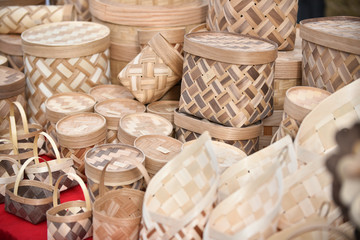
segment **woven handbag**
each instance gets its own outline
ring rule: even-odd
[[[85,184],[80,177],[75,174],[70,173],[61,176],[57,181],[55,186],[55,190],[53,196],[53,207],[49,209],[46,213],[47,225],[47,233],[48,239],[67,239],[71,240],[80,239],[78,240],[85,239],[92,236],[92,212],[91,203],[88,191],[86,188]],[[61,179],[66,176],[73,179],[78,182],[81,187],[86,201],[71,201],[63,203],[58,205],[58,189]]]
[[[16,178],[16,176],[21,166],[19,162],[12,158],[6,157],[0,157],[0,203],[4,203],[5,199],[5,194],[6,184],[9,184],[15,182]]]
[[[6,185],[5,200],[5,211],[21,218],[32,223],[33,224],[37,224],[41,222],[46,220],[46,211],[53,206],[52,193],[53,195],[54,188],[51,184],[52,180],[51,170],[48,164],[46,164],[49,172],[49,184],[37,181],[31,180],[20,180],[22,177],[25,169],[29,163],[36,159],[33,157],[27,160],[22,166],[17,175],[15,183],[8,184]]]
[[[216,198],[216,192],[218,180],[218,168],[216,158],[211,143],[210,137],[208,133],[204,133],[197,141],[175,157],[158,172],[151,180],[144,197],[142,225],[139,239],[202,239],[203,231],[209,215],[213,208]]]

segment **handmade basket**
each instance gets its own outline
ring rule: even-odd
[[[72,115],[62,118],[56,125],[56,132],[60,147],[62,157],[67,158],[72,158],[76,169],[76,173],[84,179],[86,179],[85,174],[85,165],[84,161],[86,152],[94,147],[94,146],[102,144],[106,142],[106,119],[102,116],[98,114],[94,113],[80,113]]]
[[[277,43],[279,47],[279,50],[293,50],[295,43],[298,6],[298,0],[282,0],[278,1],[270,0],[242,0],[238,1],[224,0],[225,1],[210,0],[209,5],[207,19],[207,24],[210,30],[215,31],[224,31],[250,35],[265,38],[273,41]]]
[[[55,22],[68,21],[74,21],[76,17],[76,13],[73,5],[56,6],[36,5],[31,6],[9,6],[0,8],[0,33],[2,34],[21,33],[28,29],[38,25]]]
[[[7,57],[8,62],[8,66],[14,69],[19,71],[23,71],[24,67],[23,58],[23,52],[21,46],[21,39],[20,35],[16,35],[0,34],[0,53]]]
[[[5,194],[6,184],[10,184],[15,182],[16,178],[16,176],[21,166],[19,162],[12,158],[6,157],[0,157],[0,203],[4,203],[5,199]]]
[[[334,92],[360,77],[360,17],[326,17],[324,18],[319,18],[304,20],[300,22],[300,33],[303,40],[302,49],[303,60],[302,63],[302,85],[317,87],[324,89],[330,92]]]
[[[134,146],[140,149],[145,155],[145,166],[147,171],[151,177],[153,176],[167,163],[182,151],[183,143],[173,138],[168,136],[158,135],[144,135],[137,138],[134,142]]]
[[[263,122],[263,127],[262,132],[259,138],[259,149],[262,149],[268,146],[272,143],[274,136],[277,132],[281,123],[283,114],[283,110],[274,110],[273,114],[269,117],[265,118],[262,122]]]
[[[251,126],[242,128],[228,127],[213,123],[203,119],[204,120],[186,114],[180,113],[176,110],[174,117],[174,122],[176,126],[175,130],[175,134],[176,138],[182,142],[190,141],[196,139],[205,131],[209,131],[210,134],[213,140],[226,143],[235,146],[249,155],[255,152],[259,149],[259,137],[261,133],[262,129],[262,123],[258,123]]]
[[[109,37],[110,30],[105,26],[99,24],[87,22],[61,22],[57,23],[45,24],[29,29],[22,34],[22,40],[24,55],[25,68],[27,80],[27,88],[29,109],[29,115],[37,122],[44,126],[46,120],[44,111],[46,99],[56,93],[67,92],[88,92],[91,87],[101,84],[108,83],[109,71],[108,57]],[[47,36],[45,40],[44,35]]]
[[[167,100],[169,101],[161,100],[163,101],[159,101],[151,103],[147,105],[147,112],[151,113],[156,114],[165,118],[172,123],[175,128],[174,121],[174,110],[178,108],[179,104],[179,101],[174,101]]]
[[[107,169],[105,180],[105,192],[122,188],[144,189],[143,175],[147,179],[147,173],[144,173],[144,167],[139,165],[145,165],[145,157],[143,152],[133,146],[122,144],[105,144],[95,147],[87,152],[85,158],[85,172],[88,179],[88,187],[92,203],[98,197],[100,189],[101,175],[104,170],[104,167],[110,162],[112,163]]]
[[[143,135],[154,135],[152,134],[159,135],[170,136],[173,131],[173,127],[171,123],[163,117],[150,113],[134,113],[126,115],[120,119],[119,123],[118,132],[117,136],[120,142],[128,144],[133,145],[136,138]]]
[[[273,108],[273,88],[274,64],[277,54],[277,47],[275,43],[257,38],[248,36],[229,33],[205,32],[186,34],[184,45],[184,63],[179,111],[186,113],[221,124],[228,126],[239,127],[250,125],[272,114]]]
[[[105,117],[107,126],[107,143],[118,143],[119,141],[117,137],[119,122],[121,118],[127,114],[145,112],[146,108],[143,104],[135,100],[129,99],[109,99],[98,103],[95,106],[95,112]]]
[[[57,5],[72,4],[74,5],[75,10],[77,14],[76,20],[81,21],[90,21],[91,19],[91,14],[89,8],[89,0],[59,0],[58,2],[57,0]]]
[[[55,186],[55,190],[53,196],[53,207],[46,212],[47,224],[47,233],[48,239],[84,239],[92,237],[92,211],[90,199],[88,191],[86,188],[86,186],[80,177],[75,174],[70,173],[65,175],[60,176]],[[71,201],[63,203],[58,205],[58,189],[60,181],[62,180],[64,176],[72,178],[79,183],[83,192],[86,201]]]
[[[142,228],[140,234],[140,239],[202,239],[202,234],[209,215],[213,208],[216,198],[216,192],[218,180],[218,171],[216,158],[211,145],[210,137],[208,133],[204,133],[194,144],[185,149],[161,169],[152,179],[145,193],[143,208]]]
[[[134,99],[134,97],[128,89],[119,85],[107,84],[105,85],[99,85],[94,87],[89,90],[89,94],[95,98],[97,102],[101,102],[108,99],[123,98],[130,99]]]
[[[5,211],[32,223],[33,224],[37,224],[41,222],[46,220],[46,211],[53,206],[52,193],[53,195],[54,188],[51,184],[52,182],[51,171],[49,165],[45,162],[47,166],[49,173],[49,182],[50,184],[32,180],[19,180],[22,178],[24,171],[28,164],[36,158],[32,157],[27,160],[22,166],[17,175],[15,183],[11,183],[6,185],[5,197]],[[56,202],[58,198],[56,198],[54,202]]]

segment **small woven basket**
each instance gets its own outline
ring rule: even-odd
[[[20,35],[19,35],[0,34],[0,53],[2,53],[7,58],[8,62],[8,66],[14,69],[22,72],[24,70],[23,53],[21,45],[21,39]]]
[[[97,102],[101,102],[108,99],[123,98],[130,99],[134,99],[134,96],[130,93],[128,89],[119,85],[108,84],[104,85],[99,85],[94,87],[89,90],[89,94],[95,98]]]
[[[0,203],[4,203],[5,199],[5,193],[6,185],[9,184],[14,183],[16,179],[16,176],[21,166],[19,162],[12,158],[6,157],[0,157]]]
[[[179,101],[169,101],[161,100],[163,101],[159,101],[151,103],[147,105],[147,112],[151,113],[156,114],[165,118],[170,121],[173,125],[175,128],[174,121],[174,110],[178,108],[179,104]]]
[[[221,1],[215,0],[210,0],[209,5],[207,19],[207,24],[210,30],[215,31],[224,31],[250,35],[265,38],[273,41],[277,43],[279,47],[279,50],[294,50],[296,32],[296,27],[298,7],[298,0],[281,0],[277,1],[273,0],[241,0],[237,1],[225,0]]]

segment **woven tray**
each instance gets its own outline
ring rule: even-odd
[[[225,1],[210,0],[209,5],[207,19],[207,24],[210,30],[215,31],[225,31],[261,37],[271,40],[277,43],[279,47],[279,50],[291,50],[294,48],[295,40],[295,32],[298,8],[298,1],[290,0],[272,1],[274,0],[258,0],[239,1],[223,0]]]
[[[91,19],[91,14],[89,8],[89,1],[87,0],[59,0],[58,2],[57,0],[57,5],[72,4],[73,4],[76,12],[77,13],[76,20],[81,21],[90,21]]]
[[[23,71],[24,67],[23,58],[23,54],[21,46],[21,39],[20,35],[16,35],[0,34],[0,53],[4,54],[7,58],[9,67],[11,67],[17,70],[22,71]]]
[[[330,92],[334,92],[360,77],[360,17],[330,17],[326,18],[318,18],[300,21],[300,31],[303,42],[302,52],[303,58],[303,65],[302,84],[304,85],[316,87],[324,89]]]
[[[165,118],[170,121],[173,125],[174,127],[174,111],[179,105],[179,101],[166,101],[162,100],[164,101],[159,101],[151,103],[147,105],[147,112],[151,113],[156,114]]]
[[[6,157],[0,157],[0,203],[4,203],[5,199],[5,189],[7,184],[14,183],[16,179],[16,176],[21,166],[19,162],[12,158]]]
[[[108,99],[123,98],[129,99],[133,99],[134,97],[128,90],[128,89],[122,86],[117,85],[113,85],[107,84],[109,85],[102,85],[96,86],[92,88],[89,90],[89,94],[95,98],[97,102],[101,102]]]

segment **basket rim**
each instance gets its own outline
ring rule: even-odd
[[[167,115],[172,115],[175,113],[173,112],[167,112],[163,111],[163,112],[153,109],[154,106],[164,105],[171,104],[179,104],[179,101],[177,100],[160,100],[158,101],[153,102],[149,104],[148,104],[146,108],[147,112],[156,114]]]
[[[21,43],[21,39],[20,35],[12,34],[0,34],[0,46],[1,52],[2,52],[9,55],[22,56],[23,54]],[[2,4],[4,4],[3,1]],[[14,0],[10,0],[12,1]]]
[[[60,204],[55,207],[53,207],[46,211],[46,216],[48,221],[56,222],[60,222],[64,223],[78,221],[92,216],[92,210],[88,210],[84,212],[83,213],[66,216],[59,216],[56,214],[60,211],[70,207],[82,207],[86,209],[86,205],[85,201],[81,200],[74,200],[76,201],[71,201],[65,202]]]

